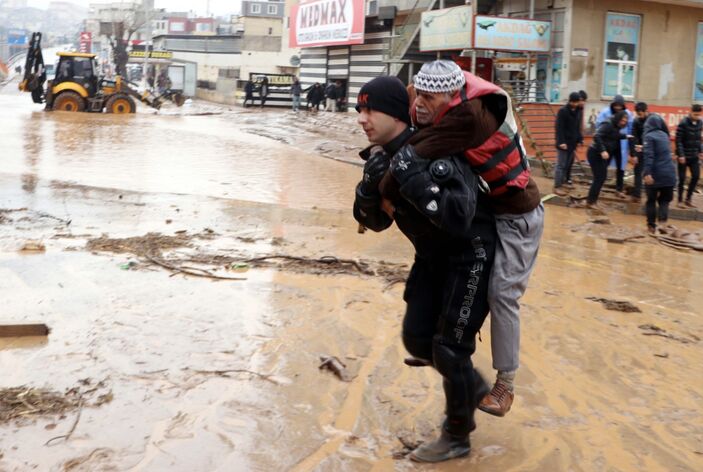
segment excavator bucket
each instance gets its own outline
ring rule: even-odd
[[[39,31],[32,34],[32,36],[26,58],[23,78],[19,85],[21,91],[31,92],[34,103],[43,103],[44,97],[44,83],[46,80],[46,73],[41,46],[41,41],[42,35]]]

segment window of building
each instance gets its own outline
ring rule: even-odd
[[[170,30],[174,32],[181,32],[185,31],[185,24],[182,22],[171,22],[170,26]]]
[[[268,5],[267,12],[268,10],[268,14],[277,14],[277,5]]]
[[[703,102],[703,22],[698,22],[696,54],[694,62],[695,74],[693,88],[693,101],[698,103]]]
[[[638,62],[637,62],[641,20],[641,15],[636,15],[613,13],[607,13],[606,24],[604,69],[602,93],[603,97],[612,97],[618,94],[628,98],[634,98],[635,94]]]
[[[250,13],[255,14],[257,14],[261,13],[261,5],[259,4],[250,4]]]

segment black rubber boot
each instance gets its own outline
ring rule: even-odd
[[[411,459],[418,462],[423,462],[436,463],[467,456],[470,452],[471,448],[468,434],[460,437],[450,435],[443,426],[440,436],[437,440],[423,444],[416,448],[410,455]]]

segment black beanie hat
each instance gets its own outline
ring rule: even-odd
[[[410,125],[411,121],[409,111],[410,106],[409,101],[409,97],[405,86],[397,77],[387,76],[380,76],[370,81],[363,85],[357,97],[357,105],[355,107],[358,113],[362,107],[366,107],[372,110],[378,111],[398,119]]]

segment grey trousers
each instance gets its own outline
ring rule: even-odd
[[[519,301],[526,289],[529,277],[534,267],[544,226],[544,208],[541,204],[531,212],[519,215],[496,215],[497,238],[495,258],[489,281],[488,298],[491,316],[491,345],[494,370],[507,372],[517,370],[519,362],[520,326],[519,312],[520,308]]]
[[[569,172],[567,171],[569,164],[573,162],[573,156],[574,152],[572,149],[571,151],[559,149],[557,151],[557,163],[556,168],[554,174],[554,187],[557,188],[561,187],[564,183]]]

